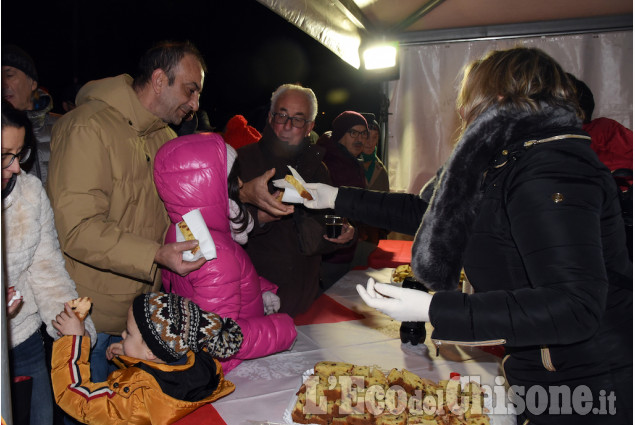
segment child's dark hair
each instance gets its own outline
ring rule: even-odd
[[[239,213],[236,217],[230,218],[232,222],[239,225],[239,228],[234,230],[240,233],[247,229],[249,222],[249,213],[245,204],[241,202],[239,194],[241,185],[239,181],[240,167],[239,169],[238,161],[234,161],[233,165],[227,179],[228,185],[228,191],[229,199],[233,200],[239,207]]]

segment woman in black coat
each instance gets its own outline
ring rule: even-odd
[[[400,321],[430,321],[435,328],[431,338],[435,344],[505,344],[507,355],[503,362],[507,383],[514,393],[520,423],[553,424],[632,424],[632,264],[628,259],[618,194],[612,176],[590,148],[590,137],[582,130],[575,90],[558,63],[538,49],[516,48],[504,51],[494,51],[467,67],[457,103],[463,122],[463,132],[449,160],[433,180],[423,188],[421,195],[372,193],[360,190],[308,185],[314,196],[314,206],[334,206],[338,214],[400,232],[416,232],[412,260],[414,273],[434,294],[369,281],[367,288],[357,287],[365,302]],[[456,291],[462,267],[476,292],[470,295]]]

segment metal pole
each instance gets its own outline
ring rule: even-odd
[[[389,81],[382,81],[380,84],[380,89],[381,95],[379,115],[380,133],[380,149],[378,149],[378,156],[388,168],[388,140],[389,136],[388,119],[390,102],[388,96],[388,91]]]
[[[7,425],[13,425],[13,421],[11,405],[11,383],[9,362],[8,349],[8,323],[6,315],[6,289],[5,280],[6,276],[4,264],[5,264],[4,249],[2,252],[2,267],[1,278],[2,288],[0,292],[0,365],[1,373],[0,377],[1,385],[1,416]],[[4,229],[2,229],[2,237],[5,234]]]

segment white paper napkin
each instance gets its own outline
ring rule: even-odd
[[[208,261],[217,258],[216,248],[213,240],[199,209],[195,209],[183,215],[183,219],[196,239],[198,240],[200,249],[193,255],[190,250],[183,251],[183,261],[195,261],[204,256]],[[176,238],[177,242],[185,241],[185,237],[177,226],[176,231]]]
[[[284,189],[283,197],[282,198],[282,202],[289,203],[303,203],[303,199],[293,185],[284,179],[278,179],[273,181],[274,186],[281,189]],[[290,170],[292,175],[304,186],[305,182],[296,170],[292,166],[287,166]]]

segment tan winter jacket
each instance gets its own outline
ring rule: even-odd
[[[154,258],[170,222],[153,183],[153,162],[157,150],[176,135],[165,123],[142,106],[131,86],[132,79],[128,74],[87,83],[80,91],[77,98],[77,108],[61,117],[53,128],[49,169],[48,192],[55,215],[55,221],[68,272],[76,283],[79,295],[93,298],[92,317],[98,332],[120,334],[125,327],[128,309],[136,295],[160,288],[160,278]]]

